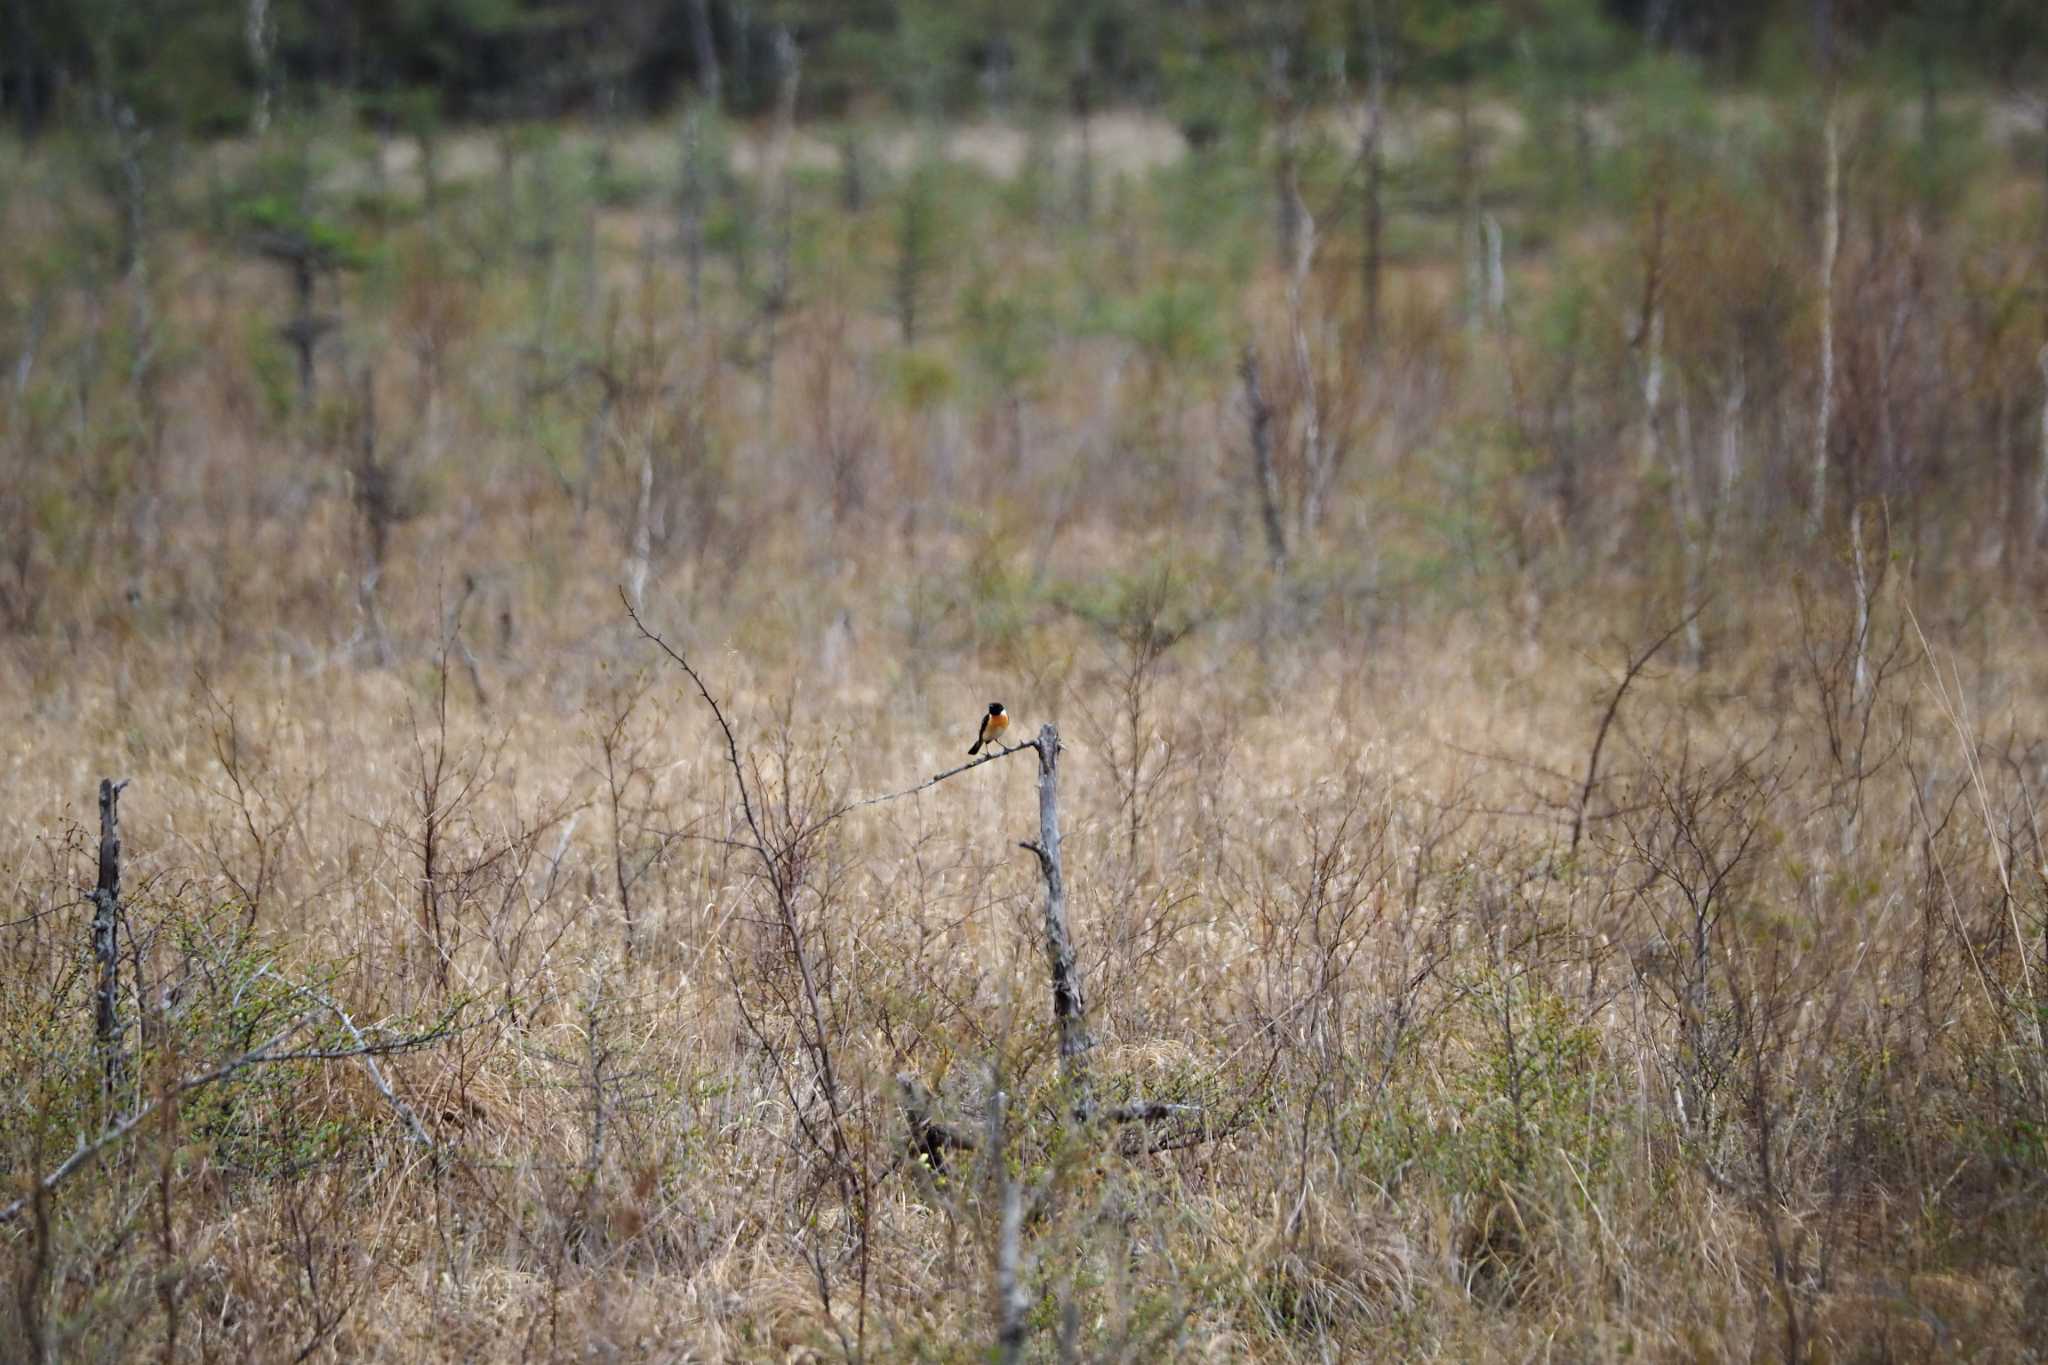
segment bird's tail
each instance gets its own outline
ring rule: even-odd
[[[967,752],[970,757],[976,755],[982,746],[982,740],[978,739]]]

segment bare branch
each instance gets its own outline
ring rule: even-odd
[[[729,764],[740,796],[744,818],[753,839],[752,849],[762,866],[773,895],[789,958],[800,981],[802,1012],[793,1011],[801,1047],[809,1057],[830,1116],[829,1143],[817,1142],[819,1151],[830,1158],[846,1182],[850,1200],[854,1179],[843,1101],[832,1056],[831,1039],[810,953],[806,949],[793,894],[797,877],[793,855],[805,841],[832,822],[833,815],[810,825],[788,830],[780,847],[772,846],[755,812],[733,729],[706,684],[686,658],[643,623],[623,585],[618,589],[624,608],[638,631],[685,671],[712,712],[725,738]]]
[[[833,811],[828,820],[863,807],[897,799],[926,790],[940,782],[999,758],[1026,750],[1036,750],[1036,740],[1028,740],[997,750],[992,750],[964,764],[933,776],[923,783],[911,788],[854,801]]]
[[[435,1145],[409,1104],[398,1095],[375,1060],[376,1053],[407,1049],[402,1045],[372,1045],[346,1011],[330,997],[309,987],[296,987],[298,993],[315,1001],[331,1013],[358,1045],[353,1054],[361,1060],[374,1086],[407,1126],[412,1140],[431,1151]]]
[[[756,851],[767,864],[772,881],[775,870],[752,805],[737,747],[734,731],[701,677],[685,657],[643,623],[622,585],[618,590],[627,614],[641,634],[660,649],[688,675],[716,719],[727,745],[729,761],[741,799],[744,817],[756,841]]]
[[[1108,1123],[1154,1122],[1171,1119],[1200,1119],[1206,1112],[1203,1105],[1140,1099],[1118,1106],[1105,1112],[1102,1117]]]
[[[222,1080],[252,1065],[281,1059],[275,1050],[301,1030],[317,1011],[304,1012],[262,1044],[207,1071],[184,1078],[105,1130],[98,1139],[81,1147],[39,1181],[33,1191],[0,1208],[0,1226],[16,1219],[38,1195],[48,1195],[139,1127],[165,1100],[179,1097]]]
[[[1598,780],[1598,770],[1602,750],[1626,693],[1637,677],[1661,649],[1689,625],[1705,609],[1703,601],[1695,605],[1661,635],[1627,661],[1623,676],[1611,695],[1595,736],[1574,817],[1568,855],[1576,853],[1584,832],[1589,804]]]

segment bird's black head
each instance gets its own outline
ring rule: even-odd
[[[1004,704],[1000,702],[991,702],[989,705],[989,713],[992,715],[1001,715],[1004,711]]]

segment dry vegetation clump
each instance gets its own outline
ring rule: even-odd
[[[527,129],[479,176],[446,155],[434,197],[330,126],[284,127],[265,146],[164,149],[140,274],[109,253],[115,212],[66,144],[7,149],[0,324],[0,776],[0,1057],[12,1082],[0,1110],[0,1355],[10,1359],[982,1359],[994,1351],[1107,1359],[2019,1359],[2039,1349],[2048,1296],[2048,937],[2035,323],[2019,320],[2043,187],[1985,173],[1933,206],[1848,176],[1828,501],[1805,534],[1813,404],[1812,207],[1779,168],[1799,127],[1707,110],[1590,188],[1568,175],[1491,202],[1506,277],[1468,297],[1457,214],[1427,190],[1450,171],[1414,138],[1375,331],[1362,314],[1355,229],[1333,209],[1300,259],[1274,264],[1261,168],[1216,151],[1104,173],[1084,217],[1068,143],[1002,177],[965,159],[878,158],[862,209],[807,157],[690,169],[729,140],[599,163],[582,133]],[[1050,1008],[1029,752],[875,804],[957,764],[988,698],[1061,731],[1065,869],[1099,1106],[1169,1105],[1153,1123],[1078,1120]],[[117,1033],[95,1037],[92,906],[100,777],[125,778]],[[1344,203],[1348,153],[1311,128],[1297,151],[1309,201]],[[632,628],[628,606],[687,655],[732,726],[733,750],[690,679]],[[1900,135],[1877,117],[1849,123],[1853,169]],[[277,261],[319,255],[305,298]]]

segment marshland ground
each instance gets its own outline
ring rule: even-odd
[[[987,107],[958,92],[823,110],[773,63],[754,93],[633,113],[441,119],[283,82],[262,128],[190,127],[117,91],[0,143],[0,1056],[4,1352],[10,1359],[977,1360],[1002,1351],[1005,1202],[1030,1359],[2036,1359],[2048,1320],[2048,889],[2038,815],[2048,777],[2048,361],[2048,154],[2036,89],[1945,57],[1938,84],[1870,38],[1826,81],[1769,46],[1744,79],[1682,53],[1606,57],[1596,80],[1539,42],[1446,76],[1422,26],[1390,85],[1223,62],[1170,98]],[[1077,1124],[1056,1064],[1030,751],[873,805],[959,763],[988,700],[1060,733],[1064,864],[1099,1099],[1199,1107],[1160,1124]],[[100,778],[124,779],[117,1023],[97,1037],[92,927]],[[910,1154],[906,1097],[975,1148]],[[733,728],[733,749],[688,675],[633,627],[628,607],[693,665]]]

